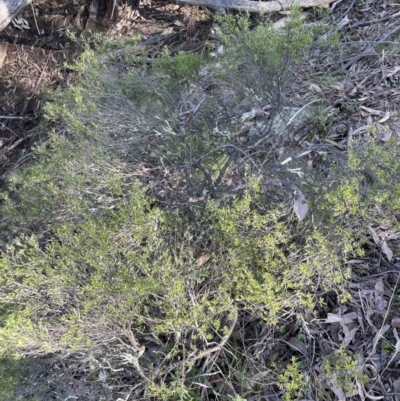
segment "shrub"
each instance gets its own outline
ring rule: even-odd
[[[357,385],[367,383],[369,380],[368,376],[362,372],[362,368],[354,358],[346,353],[345,349],[341,348],[328,358],[325,359],[323,364],[324,370],[324,375],[329,385],[335,388],[337,392],[343,392],[343,394],[351,395],[357,388]]]
[[[278,376],[278,381],[285,392],[282,400],[289,401],[295,399],[300,399],[304,394],[307,387],[306,375],[300,370],[300,365],[297,361],[294,356],[291,361],[288,365],[283,373]]]
[[[318,301],[314,296],[316,290],[341,290],[351,271],[343,266],[347,258],[361,253],[364,240],[361,235],[377,203],[382,204],[390,220],[398,206],[398,199],[390,195],[388,183],[395,183],[398,168],[391,147],[352,148],[347,161],[340,157],[329,165],[329,178],[323,169],[314,172],[301,165],[299,177],[276,160],[282,156],[276,142],[284,143],[285,124],[278,130],[273,124],[284,104],[279,99],[290,80],[290,68],[311,44],[313,32],[303,27],[297,11],[283,33],[276,32],[269,23],[251,30],[248,17],[228,18],[222,25],[221,39],[226,50],[213,61],[196,55],[179,54],[174,58],[167,52],[149,68],[137,59],[125,75],[115,70],[103,46],[100,53],[87,48],[74,68],[81,80],[69,90],[56,92],[46,109],[47,117],[65,127],[63,134],[51,132],[48,143],[36,147],[34,163],[9,177],[9,191],[3,195],[2,211],[10,223],[5,234],[13,237],[1,255],[0,324],[0,356],[53,355],[63,358],[87,380],[97,380],[116,390],[126,386],[137,395],[165,399],[196,399],[203,391],[218,392],[222,386],[217,379],[211,385],[208,377],[235,377],[228,363],[235,330],[244,314],[254,317],[262,327],[281,327],[289,316],[305,317]],[[271,383],[284,386],[287,398],[302,393],[300,365],[294,360],[284,372],[278,365],[278,379]],[[267,103],[273,104],[270,115],[263,127],[246,145],[246,119]],[[310,207],[309,215],[300,223],[293,212],[294,190],[301,188]],[[249,375],[268,367],[251,355],[246,342],[237,341]],[[163,164],[163,174],[139,180],[141,167],[150,165],[156,169]],[[366,187],[364,174],[366,166],[374,170],[375,182]],[[155,189],[162,179],[166,183],[162,188],[171,198],[162,202]],[[225,399],[240,399],[237,382],[232,384]]]

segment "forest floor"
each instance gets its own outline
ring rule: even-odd
[[[119,5],[118,20],[106,19],[102,10],[98,10],[97,15],[93,18],[90,11],[91,3],[85,0],[75,0],[67,3],[48,0],[36,0],[19,15],[28,22],[30,29],[19,29],[11,24],[0,33],[0,125],[1,169],[4,173],[20,164],[9,164],[22,149],[25,153],[38,133],[43,131],[40,125],[43,103],[46,98],[46,91],[61,87],[68,87],[73,79],[73,70],[67,66],[75,61],[83,50],[79,43],[68,38],[67,32],[74,33],[79,39],[97,33],[116,38],[120,37],[139,36],[144,42],[150,38],[151,49],[147,50],[155,56],[165,44],[177,51],[196,48],[196,43],[206,41],[210,23],[204,23],[205,15],[210,15],[209,10],[202,11],[194,7],[177,5],[162,1],[148,5],[142,4],[138,12],[126,1]],[[28,158],[23,157],[22,163]]]
[[[117,21],[90,17],[90,2],[85,0],[72,0],[68,2],[53,0],[36,0],[22,12],[22,17],[29,23],[30,29],[17,29],[12,24],[0,33],[0,182],[4,184],[6,175],[31,160],[31,145],[45,139],[48,123],[43,121],[42,112],[47,92],[60,87],[69,87],[74,81],[74,71],[67,66],[78,58],[82,50],[79,39],[76,43],[67,35],[67,31],[74,32],[78,38],[98,32],[110,37],[140,36],[149,57],[156,57],[166,45],[172,52],[204,49],[209,37],[214,15],[208,10],[197,7],[177,5],[166,1],[158,1],[142,4],[138,12],[127,2],[120,2]],[[327,79],[325,85],[310,84],[296,89],[296,94],[307,102],[308,95],[315,91],[323,94],[332,120],[322,140],[315,128],[318,121],[310,121],[302,128],[315,132],[313,137],[302,143],[303,147],[321,141],[341,152],[345,152],[350,136],[360,142],[371,125],[375,127],[377,140],[385,142],[397,137],[400,144],[400,124],[399,109],[400,87],[399,25],[400,3],[390,0],[339,0],[331,4],[332,11],[328,17],[332,24],[340,25],[341,41],[336,58],[331,60],[321,69],[321,76],[339,78],[333,83]],[[342,345],[347,349],[360,352],[369,368],[376,378],[375,385],[363,390],[370,392],[371,399],[387,399],[400,400],[399,355],[400,341],[396,329],[400,327],[400,299],[398,295],[400,271],[400,233],[392,232],[390,227],[381,225],[370,228],[370,238],[365,257],[348,262],[355,266],[352,281],[347,289],[353,300],[345,306],[341,305],[334,293],[320,294],[332,312],[324,325],[317,324],[309,328],[314,338],[314,348],[321,349],[327,341]],[[304,355],[308,355],[310,345],[293,338],[281,345]],[[361,390],[356,399],[366,399]],[[294,132],[292,138],[295,142],[299,132]],[[314,10],[306,10],[312,19]],[[349,57],[349,47],[355,49]],[[314,362],[318,369],[318,357]],[[337,393],[337,399],[344,395]]]

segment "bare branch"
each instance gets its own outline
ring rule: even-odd
[[[292,2],[291,0],[271,1],[266,2],[245,0],[176,0],[177,2],[182,3],[190,4],[198,6],[204,6],[219,10],[228,9],[250,12],[250,13],[273,12],[289,10]],[[296,3],[301,7],[305,8],[319,6],[327,6],[335,0],[300,0]]]

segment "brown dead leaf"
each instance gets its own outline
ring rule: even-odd
[[[338,401],[346,401],[346,396],[344,392],[341,388],[339,388],[332,384],[331,389],[333,391],[336,396]]]
[[[358,316],[356,312],[352,312],[342,315],[328,313],[327,319],[325,319],[324,323],[334,323],[338,322],[341,323],[348,324],[357,320]]]
[[[374,109],[364,106],[360,106],[360,109],[366,112],[368,114],[363,113],[361,114],[365,114],[362,116],[366,117],[369,113],[369,115],[374,115],[379,116],[383,115],[383,112],[379,110]]]
[[[380,240],[375,230],[370,226],[368,226],[368,228],[372,234],[374,242],[375,242],[375,244],[379,246],[380,244]]]
[[[0,69],[1,69],[4,63],[4,61],[7,55],[8,43],[4,42],[5,43],[0,43]]]
[[[393,392],[395,397],[395,401],[400,401],[400,377],[393,382]]]
[[[385,142],[389,141],[391,138],[393,134],[393,132],[389,127],[387,124],[384,124],[376,123],[376,127],[378,131],[379,135],[379,139]]]
[[[211,254],[205,253],[207,254],[202,254],[196,261],[197,266],[199,266],[199,267],[203,265],[211,258]]]
[[[288,17],[282,18],[275,22],[274,25],[275,29],[279,30],[284,28],[287,24],[290,20],[291,22],[291,18],[290,16]],[[307,18],[308,13],[302,13],[301,15],[301,19],[303,20]],[[281,11],[280,13],[282,13]]]
[[[330,327],[330,336],[333,342],[334,342],[338,345],[340,345],[341,341],[339,337],[340,326],[341,325],[337,323],[333,323]]]
[[[308,356],[308,354],[307,349],[305,345],[302,341],[295,337],[291,337],[288,341],[289,345],[295,350],[302,353],[304,356]]]
[[[396,317],[392,319],[391,324],[394,327],[400,328],[400,317]]]
[[[347,348],[349,345],[353,340],[357,331],[358,331],[359,327],[356,327],[350,330],[347,330],[346,334],[345,332],[345,337],[342,342],[344,348]]]
[[[369,127],[368,125],[363,125],[365,126],[362,126],[354,130],[352,133],[353,136],[356,135],[366,132]]]
[[[344,324],[348,324],[352,322],[357,321],[358,317],[357,313],[355,312],[352,312],[345,314],[342,316]]]
[[[373,346],[372,348],[375,352],[376,354],[376,347],[378,342],[390,328],[390,325],[388,324],[386,324],[379,330],[378,331],[375,335],[373,341]]]
[[[396,339],[396,346],[395,344],[396,355],[400,350],[400,341],[396,328],[394,328],[393,331],[395,335]]]
[[[393,252],[387,244],[386,241],[383,241],[381,248],[382,251],[386,256],[389,262],[391,261],[393,256]]]
[[[343,92],[345,88],[345,85],[342,83],[339,84],[331,85],[332,88],[337,90],[341,92]]]
[[[359,327],[358,326],[354,327],[354,323],[350,323],[349,326],[351,327],[349,327],[344,323],[343,319],[340,323],[341,328],[344,335],[342,338],[341,342],[344,347],[346,349],[354,338]]]
[[[305,199],[305,197],[303,193],[296,187],[296,196],[294,200],[294,202],[293,209],[299,221],[302,221],[307,214],[308,210],[308,205]]]
[[[342,145],[334,141],[327,138],[325,138],[325,141],[341,149],[342,149],[346,148]]]
[[[391,114],[390,112],[386,112],[383,118],[379,120],[379,123],[383,123],[387,121],[390,118]]]
[[[391,131],[387,131],[383,136],[379,138],[380,140],[384,142],[388,142],[391,138],[392,137],[392,133]]]
[[[379,278],[375,285],[375,289],[374,293],[375,301],[374,300],[376,310],[380,311],[384,311],[387,305],[387,301],[384,298],[384,287],[383,278]]]
[[[394,67],[391,71],[386,74],[386,76],[387,78],[392,76],[396,74],[400,71],[400,66],[395,66],[397,67]]]
[[[322,92],[322,89],[316,84],[312,83],[311,85],[310,83],[309,90],[314,91],[320,93]]]

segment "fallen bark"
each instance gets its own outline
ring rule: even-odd
[[[3,65],[7,55],[8,43],[0,43],[0,69],[1,69]]]
[[[32,2],[32,0],[0,0],[0,31],[4,29],[21,11],[24,8]]]
[[[270,12],[286,11],[290,9],[291,4],[293,4],[293,0],[267,1],[263,2],[259,1],[243,0],[175,0],[179,3],[184,3],[199,6],[204,6],[221,11],[227,9],[235,10],[253,13]],[[296,2],[300,7],[305,8],[320,6],[326,7],[335,0],[297,0]]]

